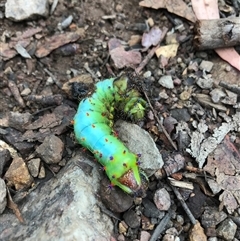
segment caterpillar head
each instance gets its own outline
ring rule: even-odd
[[[126,192],[136,197],[143,197],[146,195],[146,191],[148,187],[148,179],[145,173],[141,171],[139,173],[139,170],[136,177],[136,173],[131,169],[129,169],[123,176],[118,179],[118,183],[119,182],[117,185],[123,189]]]

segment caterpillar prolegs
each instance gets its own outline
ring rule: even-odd
[[[74,119],[74,131],[77,141],[83,146],[91,151],[102,166],[111,182],[111,186],[118,186],[127,193],[138,196],[142,196],[147,187],[148,180],[145,174],[139,170],[139,163],[138,158],[139,156],[131,152],[116,136],[112,128],[114,112],[120,112],[119,111],[135,120],[143,119],[146,107],[146,101],[141,98],[139,92],[135,89],[129,87],[130,79],[126,76],[120,76],[122,77],[108,79],[98,82],[95,86],[95,91],[89,96],[81,101]]]

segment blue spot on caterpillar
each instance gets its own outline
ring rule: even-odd
[[[139,120],[144,117],[146,106],[146,101],[141,98],[139,92],[135,89],[129,87],[129,79],[125,76],[107,79],[99,82],[95,85],[95,91],[89,96],[81,101],[74,119],[74,131],[77,141],[83,146],[91,151],[102,166],[111,182],[111,186],[117,186],[127,193],[137,196],[143,196],[147,188],[148,180],[145,174],[141,171],[139,171],[139,163],[138,158],[139,156],[133,153],[116,137],[115,133],[112,129],[113,123],[113,117],[115,110],[123,113],[134,120]]]

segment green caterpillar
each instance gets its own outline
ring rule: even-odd
[[[141,171],[139,171],[139,156],[133,153],[117,138],[115,133],[112,128],[113,126],[113,116],[115,111],[123,113],[134,120],[138,120],[144,117],[146,106],[146,101],[141,98],[139,92],[135,89],[129,88],[130,82],[129,78],[126,75],[121,77],[108,79],[98,82],[95,86],[95,90],[91,95],[80,102],[77,112],[74,118],[74,131],[77,141],[83,146],[92,152],[97,160],[99,161],[105,171],[111,182],[110,187],[114,186],[118,186],[127,193],[137,196],[142,196],[147,187],[148,180],[145,174]]]

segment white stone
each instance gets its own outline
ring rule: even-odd
[[[164,75],[166,76],[162,76],[159,80],[158,83],[164,87],[169,89],[173,89],[174,87],[172,76],[168,75]]]
[[[7,0],[6,4],[5,5],[5,17],[14,21],[20,21],[29,19],[38,16],[44,16],[44,17],[48,16],[49,11],[48,6],[48,0],[27,0],[29,1],[23,0]]]

